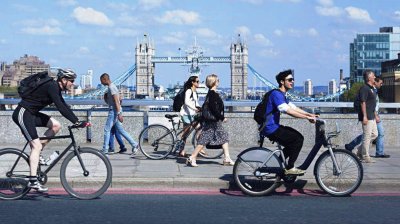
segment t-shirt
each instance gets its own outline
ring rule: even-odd
[[[366,104],[367,119],[369,120],[373,120],[375,119],[376,99],[376,94],[373,87],[366,84],[360,88],[359,97],[360,95],[360,102],[365,102]],[[361,109],[358,114],[359,121],[362,121],[363,119],[363,115]]]
[[[114,109],[116,109],[115,106],[114,95],[119,95],[119,93],[118,89],[115,84],[111,83],[108,87],[107,101],[108,105]]]
[[[281,114],[278,108],[279,105],[284,104],[284,103],[289,104],[289,102],[286,97],[285,95],[286,94],[281,91],[277,90],[278,91],[272,91],[272,93],[270,94],[266,109],[266,114],[269,114],[266,119],[266,125],[263,131],[263,134],[268,135],[272,134],[273,133],[279,128],[280,124],[280,114]]]

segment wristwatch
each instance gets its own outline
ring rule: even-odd
[[[122,111],[121,111],[116,114],[118,115],[122,115]]]

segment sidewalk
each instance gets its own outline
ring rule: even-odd
[[[204,159],[199,156],[197,162],[200,167],[189,167],[185,165],[185,158],[178,158],[174,156],[163,160],[149,160],[139,151],[137,155],[133,158],[128,154],[118,154],[110,155],[109,158],[113,167],[113,179],[111,188],[161,189],[188,189],[192,190],[207,189],[217,190],[222,189],[237,189],[233,181],[232,173],[233,167],[221,165],[222,159]],[[386,148],[385,153],[392,156],[388,158],[375,159],[376,163],[364,164],[364,178],[360,187],[357,192],[367,191],[370,192],[400,192],[400,151],[395,148]],[[314,162],[309,168],[304,176],[299,177],[296,183],[295,187],[309,189],[319,189],[315,181],[313,174]],[[59,172],[60,162],[48,175],[49,178],[47,186],[51,187],[61,187],[59,176]],[[49,145],[43,153],[46,158],[55,150],[62,151],[63,147],[59,146]],[[234,146],[230,148],[232,160],[235,160],[237,155],[245,149]],[[309,151],[308,147],[304,147],[296,164],[301,164]],[[102,146],[90,144],[83,144],[82,147],[85,146],[100,149]],[[9,145],[8,147],[18,147]],[[375,150],[375,146],[371,152]],[[320,153],[324,151],[320,149]]]

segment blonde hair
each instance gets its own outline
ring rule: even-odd
[[[211,74],[207,76],[206,79],[206,86],[211,89],[211,88],[215,86],[218,79],[218,76],[214,74]]]

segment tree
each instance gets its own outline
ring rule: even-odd
[[[356,82],[358,83],[354,83],[349,90],[345,91],[342,96],[343,97],[342,100],[346,102],[353,102],[358,93],[359,89],[365,84],[361,82]]]

